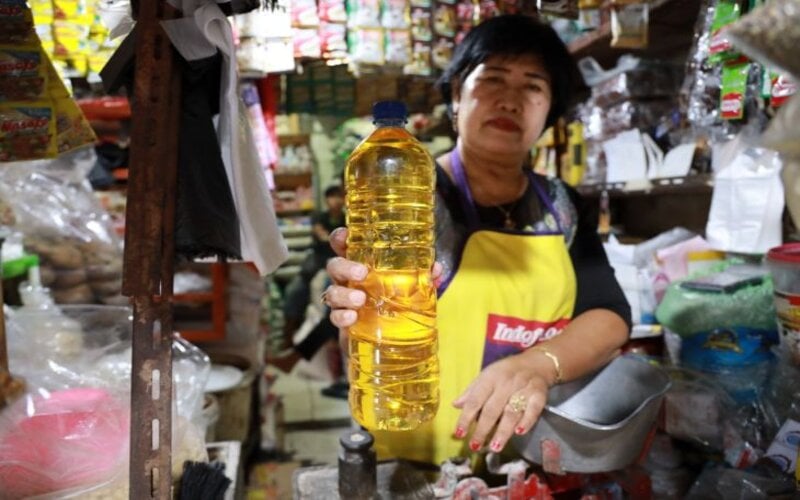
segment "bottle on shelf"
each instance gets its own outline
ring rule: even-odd
[[[350,328],[349,347],[350,407],[354,418],[366,428],[393,431],[410,430],[433,418],[439,406],[439,386],[438,343],[436,327],[436,290],[430,276],[434,257],[434,196],[435,174],[434,163],[428,152],[404,127],[407,117],[405,105],[394,100],[376,103],[373,109],[375,129],[353,152],[347,161],[345,171],[348,237],[346,258],[365,264],[369,270],[366,281],[349,285],[367,293],[366,303],[359,311],[358,321]]]

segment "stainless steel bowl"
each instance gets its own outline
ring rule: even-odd
[[[621,356],[592,376],[554,387],[549,394],[548,403],[535,427],[525,435],[512,437],[512,445],[526,459],[534,463],[546,465],[546,470],[553,469],[552,458],[546,454],[548,464],[543,461],[543,441],[548,440],[558,447],[555,468],[565,472],[592,473],[620,470],[634,462],[642,450],[645,440],[655,421],[663,397],[670,386],[670,379],[665,371],[635,356]]]

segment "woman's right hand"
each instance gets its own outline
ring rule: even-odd
[[[331,309],[330,318],[332,323],[340,329],[340,342],[343,347],[347,342],[347,328],[351,326],[356,322],[358,315],[357,311],[365,304],[367,296],[363,291],[346,287],[347,282],[360,282],[367,278],[368,269],[365,265],[345,259],[347,234],[347,229],[342,227],[334,230],[330,235],[330,244],[337,256],[329,260],[326,267],[328,274],[334,283],[326,289],[324,296],[325,302]],[[435,262],[432,269],[433,282],[438,286],[442,273],[442,266]]]
[[[342,227],[334,230],[330,235],[330,244],[337,256],[329,260],[326,267],[328,274],[334,283],[325,290],[324,296],[326,304],[331,308],[330,318],[333,324],[341,329],[345,329],[355,323],[357,319],[357,310],[365,304],[366,294],[362,291],[346,287],[347,282],[360,282],[366,278],[368,271],[366,266],[344,258],[346,249],[347,229]]]

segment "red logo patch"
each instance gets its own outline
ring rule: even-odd
[[[487,322],[487,343],[498,345],[516,346],[520,349],[525,349],[554,337],[561,333],[570,321],[569,319],[563,319],[553,322],[546,322],[531,320],[523,320],[519,318],[489,314]]]

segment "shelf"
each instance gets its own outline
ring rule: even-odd
[[[713,178],[710,174],[692,175],[694,176],[655,179],[642,183],[605,183],[577,186],[577,191],[585,197],[599,197],[603,190],[608,192],[610,198],[617,198],[643,196],[698,194],[711,194],[713,190]]]
[[[298,187],[307,187],[312,185],[312,180],[313,174],[310,172],[303,172],[299,173],[274,173],[274,179],[276,190],[292,190]]]
[[[598,29],[571,41],[567,46],[577,61],[586,56],[593,56],[600,65],[607,69],[613,67],[620,56],[626,53],[630,53],[639,57],[666,60],[685,55],[692,45],[696,20],[702,3],[700,0],[657,0],[650,5],[649,21],[649,46],[644,49],[619,49],[610,47],[611,35],[610,24],[606,22]]]
[[[287,217],[307,215],[313,213],[314,209],[312,208],[305,209],[297,209],[277,210],[275,214],[279,217]]]
[[[306,134],[287,134],[285,135],[278,135],[278,143],[280,147],[290,146],[309,145],[310,143],[310,135]]]

